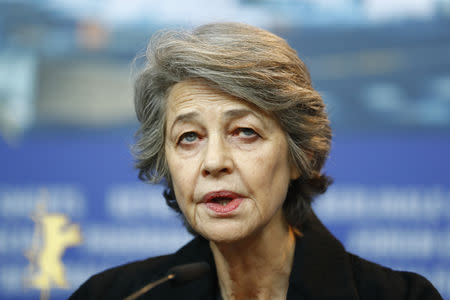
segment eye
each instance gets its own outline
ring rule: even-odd
[[[242,135],[247,136],[251,136],[256,135],[256,133],[253,129],[249,128],[240,128],[240,133],[242,133]]]
[[[198,138],[198,137],[197,133],[193,132],[186,132],[181,135],[178,141],[178,143],[191,143],[195,142]]]
[[[247,138],[254,137],[258,135],[253,129],[249,128],[239,128],[234,131],[234,135]]]

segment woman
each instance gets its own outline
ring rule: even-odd
[[[123,299],[148,283],[163,277],[170,267],[205,260],[212,268],[210,275],[177,287],[165,283],[142,295],[141,299],[442,299],[428,281],[416,274],[394,271],[366,261],[346,252],[342,245],[329,233],[312,212],[310,204],[315,195],[325,192],[331,180],[321,172],[330,148],[331,132],[323,101],[313,88],[306,67],[284,40],[264,30],[243,24],[220,23],[202,26],[191,32],[162,32],[152,38],[147,55],[148,63],[136,81],[135,100],[136,110],[140,125],[136,149],[140,178],[146,181],[157,182],[164,178],[167,185],[165,197],[169,206],[181,213],[188,230],[197,237],[174,254],[137,262],[106,271],[91,278],[70,299]]]

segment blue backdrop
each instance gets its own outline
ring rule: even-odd
[[[0,265],[0,299],[37,299],[40,291],[23,285],[30,272],[30,264],[25,254],[33,245],[36,226],[31,217],[41,203],[46,202],[47,212],[65,214],[72,222],[80,225],[82,244],[67,249],[62,257],[69,285],[68,289],[51,288],[50,299],[65,299],[79,285],[95,272],[133,260],[173,251],[190,239],[176,215],[167,209],[161,194],[162,188],[138,182],[129,148],[132,143],[134,128],[103,130],[33,130],[14,146],[0,140]],[[349,250],[363,257],[398,269],[416,271],[428,277],[446,298],[450,298],[450,185],[448,169],[450,165],[450,136],[446,134],[416,133],[343,134],[336,132],[330,157],[325,171],[336,180],[328,192],[314,203],[315,209],[323,221]]]

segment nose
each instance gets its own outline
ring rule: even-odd
[[[226,144],[221,137],[217,135],[214,135],[209,138],[207,145],[205,149],[203,162],[201,171],[203,176],[210,176],[217,177],[231,173],[233,169],[233,162],[230,153],[229,149]]]

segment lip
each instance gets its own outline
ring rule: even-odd
[[[231,198],[232,200],[238,198],[242,198],[243,196],[237,193],[231,191],[223,190],[219,190],[221,191],[216,191],[210,192],[204,195],[203,199],[202,197],[202,202],[205,203],[211,202],[213,199],[218,198]]]
[[[233,216],[235,212],[243,201],[243,196],[237,193],[229,191],[224,190],[222,191],[218,191],[207,193],[203,198],[203,202],[208,209],[213,215],[223,217],[229,217]],[[228,198],[231,200],[225,205],[223,205],[213,201],[216,198]]]

